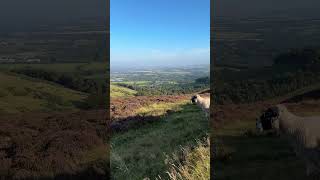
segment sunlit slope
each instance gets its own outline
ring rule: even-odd
[[[131,97],[136,95],[137,93],[137,92],[128,88],[122,87],[117,85],[111,84],[110,89],[111,94],[109,95],[113,98],[118,97]]]
[[[206,137],[208,130],[208,121],[205,117],[205,115],[199,107],[190,103],[188,98],[174,102],[165,102],[159,97],[159,102],[155,101],[154,104],[144,106],[135,110],[135,116],[130,116],[130,128],[123,132],[115,132],[111,141],[112,146],[111,155],[112,179],[125,179],[130,176],[133,179],[142,179],[147,177],[153,179],[160,176],[165,179],[169,179],[168,172],[172,175],[176,175],[180,174],[184,177],[193,177],[206,176],[210,173],[206,171],[208,156],[204,154],[205,150],[199,149],[205,157],[201,158],[206,162],[201,164],[201,161],[190,156],[197,153],[196,150],[189,152],[184,156],[182,152],[186,149],[197,146],[197,140],[201,140]],[[187,160],[181,166],[174,170],[171,163],[177,164],[181,163],[174,156]],[[183,168],[188,169],[189,173],[182,170]],[[202,172],[194,172],[198,170]]]

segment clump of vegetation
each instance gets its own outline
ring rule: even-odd
[[[182,158],[177,155],[175,155],[167,160],[168,162],[167,161],[168,166],[171,166],[170,170],[167,173],[169,179],[174,180],[205,180],[210,179],[210,142],[208,138],[205,142],[198,142],[197,147],[193,148],[182,149]],[[163,179],[160,176],[159,179]]]

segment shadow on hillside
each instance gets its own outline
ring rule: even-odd
[[[112,122],[110,126],[112,132],[117,133],[126,131],[132,128],[135,128],[150,124],[154,122],[158,122],[159,121],[165,117],[169,116],[172,114],[178,113],[182,113],[186,110],[184,109],[190,109],[191,106],[197,108],[199,108],[195,105],[187,104],[185,105],[181,105],[181,110],[177,111],[169,110],[168,109],[164,115],[155,116],[151,115],[140,115],[130,116],[122,118],[117,118],[113,121]]]
[[[117,121],[112,122],[110,127],[113,133],[123,132],[133,128],[141,127],[141,126],[149,124],[153,122],[159,121],[163,116],[146,116],[138,115],[136,116],[131,116],[124,118],[117,119]]]

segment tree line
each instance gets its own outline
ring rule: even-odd
[[[279,55],[274,59],[274,63],[272,67],[273,71],[265,71],[269,73],[254,78],[246,79],[233,79],[224,81],[214,80],[215,87],[214,92],[215,101],[219,104],[234,103],[245,103],[259,101],[285,95],[299,89],[319,83],[320,77],[320,54],[318,49],[293,49]],[[247,73],[245,70],[239,73]]]

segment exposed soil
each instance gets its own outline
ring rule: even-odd
[[[86,153],[92,150],[97,149],[107,149],[104,142],[108,136],[106,126],[107,128],[106,113],[104,110],[96,110],[92,111],[86,111],[65,113],[29,113],[17,115],[0,115],[0,177],[11,179],[14,178],[51,178],[60,176],[60,179],[66,179],[76,175],[79,178],[85,178],[78,175],[80,174],[91,177],[105,177],[107,173],[102,164],[98,165],[99,158],[94,162],[86,162]],[[93,165],[89,163],[98,163]]]

